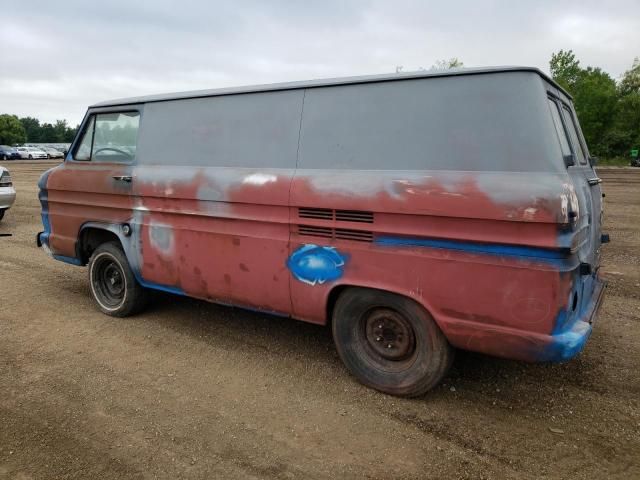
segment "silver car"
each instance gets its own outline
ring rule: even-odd
[[[4,216],[5,212],[12,206],[15,200],[16,196],[16,192],[13,186],[11,176],[8,170],[4,167],[0,167],[0,221]]]

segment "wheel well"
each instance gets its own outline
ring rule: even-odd
[[[78,251],[78,257],[81,261],[83,265],[87,264],[92,254],[98,246],[104,243],[115,241],[121,243],[117,235],[111,231],[99,228],[90,227],[82,230],[78,243],[77,249]]]
[[[326,307],[326,318],[325,325],[331,325],[333,313],[337,300],[342,293],[346,290],[352,287],[352,285],[338,285],[331,290],[328,297]]]
[[[427,307],[424,303],[418,301],[402,292],[377,288],[369,286],[346,284],[348,285],[339,285],[333,288],[329,293],[326,305],[326,325],[331,325],[334,310],[338,299],[343,292],[352,288],[358,288],[390,293],[400,297],[404,297],[414,302],[422,308],[439,324],[435,318],[431,313],[431,309]]]

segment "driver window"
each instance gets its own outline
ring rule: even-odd
[[[86,128],[82,139],[73,157],[77,160],[111,163],[127,163],[133,161],[135,157],[139,122],[139,112],[116,112],[112,113],[102,113],[92,116]]]

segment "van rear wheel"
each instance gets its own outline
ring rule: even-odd
[[[92,296],[101,311],[108,315],[116,317],[124,317],[136,314],[143,310],[148,300],[148,292],[138,283],[120,246],[117,242],[109,242],[101,245],[94,251],[89,261],[89,280]]]
[[[447,372],[453,360],[454,351],[428,312],[415,302],[407,298],[387,292],[362,288],[350,288],[341,294],[335,306],[332,323],[334,339],[338,353],[348,370],[363,384],[389,394],[410,397],[422,395],[435,386]]]

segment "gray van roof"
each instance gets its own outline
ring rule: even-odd
[[[564,93],[569,98],[573,98],[565,90],[546,74],[537,68],[533,67],[513,66],[466,68],[430,71],[423,71],[346,77],[288,82],[247,86],[179,92],[118,99],[96,103],[90,107],[106,107],[175,100],[238,94],[288,90],[319,87],[403,80],[411,79],[441,77],[510,72],[531,72],[537,74]]]

